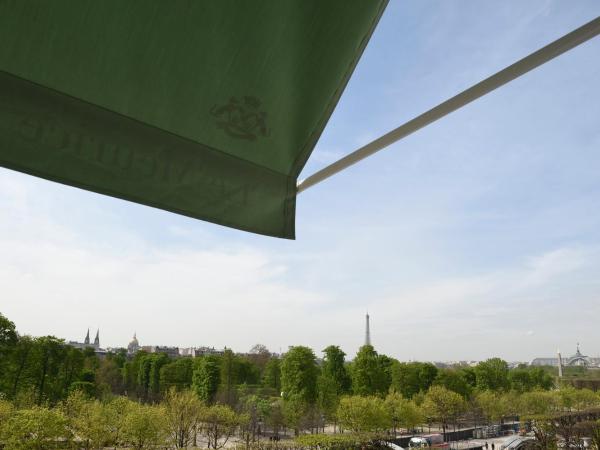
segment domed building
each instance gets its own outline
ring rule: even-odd
[[[572,356],[568,358],[565,365],[568,366],[585,366],[585,367],[598,365],[597,358],[590,358],[589,356],[583,355],[580,351],[579,344],[578,342],[576,353]]]
[[[592,357],[582,354],[578,342],[577,346],[576,353],[568,358],[560,358],[560,351],[557,358],[535,358],[530,365],[535,366],[559,366],[559,364],[565,367],[581,366],[584,367],[595,368],[600,367],[600,357]]]
[[[128,355],[132,355],[138,352],[140,348],[139,343],[136,336],[136,333],[134,332],[133,338],[130,342],[127,347],[127,351]]]

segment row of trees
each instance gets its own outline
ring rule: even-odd
[[[281,385],[287,414],[296,429],[302,422],[302,417],[310,416],[314,408],[321,412],[326,422],[335,422],[340,399],[344,396],[353,395],[384,399],[390,392],[401,396],[403,400],[412,400],[419,405],[424,404],[425,396],[442,392],[455,403],[467,404],[479,396],[497,397],[505,394],[516,395],[537,390],[549,390],[556,384],[551,374],[542,368],[521,367],[510,371],[506,362],[498,358],[492,358],[473,367],[438,369],[433,364],[417,362],[403,363],[376,352],[372,346],[366,345],[361,348],[352,362],[345,363],[345,354],[336,345],[325,348],[323,361],[318,365],[314,352],[306,347],[292,347],[283,358],[281,364]]]
[[[505,361],[495,357],[472,367],[437,368],[434,364],[417,362],[404,363],[379,353],[370,345],[363,346],[352,361],[346,361],[344,352],[337,346],[325,347],[321,361],[309,347],[292,346],[284,356],[273,355],[264,346],[256,345],[248,354],[242,355],[227,350],[221,355],[207,355],[203,357],[170,359],[166,354],[138,352],[132,359],[122,352],[99,359],[91,349],[76,349],[53,337],[34,338],[17,335],[14,324],[0,314],[0,397],[10,401],[12,411],[28,411],[41,414],[51,411],[65,415],[60,408],[76,392],[94,399],[97,411],[106,409],[115,396],[124,398],[132,407],[128,409],[131,418],[143,414],[159,414],[174,393],[193,395],[197,410],[205,414],[213,407],[231,411],[239,431],[251,442],[267,428],[278,436],[281,429],[290,428],[299,436],[305,430],[316,432],[329,424],[339,429],[363,433],[412,428],[420,424],[439,423],[443,428],[460,420],[478,424],[483,420],[500,421],[504,418],[526,413],[525,405],[531,409],[536,402],[555,406],[553,412],[593,406],[598,398],[591,391],[567,389],[552,391],[556,383],[551,368],[522,367],[510,369]],[[197,417],[194,434],[198,436],[198,424],[207,422]]]
[[[249,422],[249,416],[242,414],[237,414],[229,407],[222,405],[207,406],[191,391],[177,391],[173,389],[166,394],[162,403],[153,405],[138,403],[121,396],[104,401],[89,398],[83,391],[74,390],[66,400],[51,408],[42,406],[20,409],[15,408],[10,402],[0,400],[0,442],[10,449],[40,449],[53,448],[59,442],[63,448],[70,445],[78,449],[99,449],[109,446],[139,449],[154,448],[158,446],[183,448],[203,442],[209,448],[221,448],[236,430],[244,430]]]
[[[288,405],[280,399],[262,403],[258,398],[249,397],[243,411],[236,411],[226,405],[218,404],[208,405],[192,390],[177,390],[174,386],[165,395],[161,403],[147,404],[132,401],[122,395],[101,401],[90,397],[83,391],[75,390],[64,400],[53,407],[41,406],[18,408],[9,401],[0,400],[0,443],[11,449],[40,449],[53,448],[58,443],[88,450],[110,446],[140,449],[157,447],[184,448],[201,445],[214,449],[223,447],[233,435],[249,449],[256,440],[258,427],[295,426],[296,416],[289,414]],[[579,444],[581,436],[591,437],[597,444],[600,437],[600,423],[582,420],[582,412],[598,411],[589,417],[600,418],[600,396],[592,391],[567,388],[551,391],[537,390],[520,394],[515,391],[500,393],[482,391],[470,401],[444,387],[433,385],[424,395],[409,399],[396,392],[388,393],[387,397],[354,395],[341,397],[332,418],[338,425],[338,432],[351,435],[341,439],[328,437],[299,435],[299,442],[328,448],[327,442],[333,446],[355,442],[367,442],[379,437],[395,436],[399,429],[412,430],[419,426],[438,424],[445,431],[446,427],[480,413],[492,421],[501,421],[508,417],[518,417],[531,425],[542,448],[549,449],[556,448],[559,436],[569,445]]]
[[[99,398],[107,394],[122,395],[145,402],[158,402],[171,387],[195,390],[201,399],[209,403],[217,401],[234,407],[239,400],[238,392],[241,385],[265,397],[276,396],[283,390],[287,401],[320,404],[326,412],[335,409],[336,399],[343,395],[385,396],[391,389],[410,399],[427,391],[433,385],[442,386],[468,399],[476,392],[487,391],[499,392],[508,391],[526,392],[536,389],[548,390],[554,386],[554,378],[547,369],[525,367],[509,370],[506,361],[494,358],[480,363],[476,366],[440,369],[429,363],[402,363],[385,355],[378,354],[372,346],[363,346],[351,362],[346,362],[344,353],[338,346],[330,346],[323,350],[323,357],[321,362],[310,348],[300,346],[291,348],[283,358],[273,355],[263,346],[257,345],[246,355],[235,354],[229,349],[222,355],[208,355],[204,357],[171,359],[164,354],[150,354],[139,351],[131,361],[124,353],[108,354],[106,358],[98,359],[91,348],[83,350],[68,346],[61,340],[50,336],[35,338],[17,335],[14,324],[0,314],[0,392],[8,399],[54,404],[66,398],[72,389],[83,390]]]
[[[483,419],[488,423],[500,423],[507,419],[519,418],[522,422],[529,421],[546,421],[553,417],[593,410],[600,407],[600,394],[586,389],[578,390],[571,387],[565,387],[558,390],[546,391],[538,390],[522,393],[511,391],[500,393],[489,391],[482,391],[469,400],[465,400],[462,396],[442,386],[434,385],[422,396],[409,400],[396,393],[390,393],[384,398],[372,396],[366,397],[354,396],[341,398],[336,414],[341,426],[356,432],[375,432],[392,429],[394,433],[398,428],[403,428],[407,431],[413,430],[418,426],[436,424],[440,425],[444,433],[447,426],[453,424],[476,422],[477,418]]]

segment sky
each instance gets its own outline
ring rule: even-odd
[[[92,334],[99,328],[102,347],[126,346],[135,331],[141,345],[211,346],[245,352],[258,342],[278,353],[293,345],[309,345],[318,355],[327,345],[338,345],[352,358],[364,341],[365,312],[371,315],[371,337],[376,350],[402,360],[479,360],[497,356],[512,361],[529,361],[535,357],[573,354],[579,341],[583,354],[600,355],[600,43],[599,36],[298,196],[296,241],[254,235],[0,169],[0,312],[16,323],[19,333],[81,341],[89,326]],[[600,15],[598,0],[557,1],[391,0],[301,178],[311,173]]]

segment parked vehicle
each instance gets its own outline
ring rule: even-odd
[[[443,436],[440,434],[428,434],[430,435],[418,436],[412,437],[409,442],[409,448],[423,448],[444,449],[448,449],[450,448],[448,443],[444,442]]]

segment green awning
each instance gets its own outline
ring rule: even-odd
[[[297,178],[312,151],[387,3],[382,0],[0,0],[0,165],[51,180],[243,230],[293,239]]]

